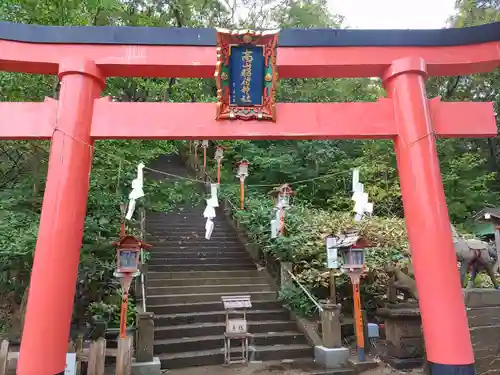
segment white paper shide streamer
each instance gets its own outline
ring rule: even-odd
[[[209,240],[213,231],[214,227],[213,219],[216,217],[216,212],[214,208],[219,207],[217,194],[218,192],[218,184],[211,184],[211,197],[206,200],[206,207],[202,215],[206,218],[205,231],[205,239]]]
[[[373,203],[369,202],[368,193],[364,193],[364,185],[359,182],[359,168],[355,168],[353,171],[352,189],[353,191],[352,200],[355,202],[353,210],[356,214],[355,215],[355,221],[361,221],[366,214],[373,214]]]
[[[137,168],[137,178],[132,181],[132,190],[129,196],[129,202],[127,212],[125,218],[130,221],[132,217],[135,210],[136,200],[144,196],[143,185],[143,170],[145,166],[143,163],[140,163]]]

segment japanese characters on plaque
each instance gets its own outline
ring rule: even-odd
[[[226,332],[230,334],[238,334],[247,333],[247,323],[246,319],[228,319],[227,327],[226,328]]]
[[[248,120],[253,119],[274,121],[276,117],[275,99],[277,79],[276,62],[278,31],[253,31],[247,30],[233,31],[217,29],[217,62],[215,75],[217,87],[217,109],[216,116],[217,120],[230,119],[239,119]]]
[[[264,81],[264,76],[263,72],[264,68],[264,56],[262,47],[243,47],[235,46],[231,48],[230,63],[231,88],[230,95],[230,105],[249,106],[262,105],[262,101]]]

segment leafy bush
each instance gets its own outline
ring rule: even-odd
[[[118,238],[120,227],[120,203],[127,202],[132,180],[136,177],[138,162],[147,164],[159,156],[177,151],[174,143],[165,141],[96,141],[90,185],[75,300],[74,322],[81,326],[87,321],[91,312],[87,309],[95,303],[120,306],[119,284],[113,275],[115,264],[115,249],[111,244]],[[0,191],[0,255],[2,259],[0,267],[0,296],[13,295],[12,304],[19,307],[24,291],[28,286],[36,242],[43,195],[43,188],[47,166],[48,156],[45,143],[10,142],[7,151],[15,155],[23,151],[27,162],[22,164],[7,161],[2,164],[2,171],[14,168],[19,176]],[[146,172],[144,185],[145,197],[139,203],[150,209],[167,211],[179,203],[195,202],[197,198],[196,190],[192,183],[184,180],[166,181],[156,181],[151,179]],[[17,308],[9,308],[1,313],[8,315]],[[135,235],[133,223],[128,230]],[[111,318],[111,324],[117,319]],[[130,324],[135,323],[131,317]]]
[[[280,259],[294,264],[294,273],[300,282],[319,299],[325,298],[329,284],[330,274],[326,267],[325,237],[330,234],[342,233],[344,230],[355,229],[375,246],[367,251],[366,262],[369,270],[362,284],[361,290],[364,307],[369,310],[375,309],[379,299],[383,298],[386,291],[388,278],[382,268],[389,263],[403,265],[409,263],[408,244],[404,221],[398,218],[388,218],[376,217],[368,218],[358,223],[354,222],[352,213],[334,212],[309,207],[303,202],[296,199],[291,209],[286,212],[285,224],[286,236],[272,239],[270,235],[270,221],[273,216],[272,200],[255,191],[249,191],[245,201],[246,210],[235,210],[234,217],[244,226],[252,243],[258,246],[265,252]],[[298,313],[308,315],[310,311],[304,301],[306,297],[301,290],[295,287],[283,292],[282,298]],[[339,301],[344,301],[347,312],[352,299],[352,289],[347,277],[337,272],[336,284]],[[223,195],[235,203],[239,198],[239,190],[233,186],[222,186]]]
[[[312,317],[316,309],[316,307],[313,302],[309,299],[299,287],[293,284],[291,284],[279,292],[279,298],[283,301],[285,306],[296,313],[299,316],[308,318]]]

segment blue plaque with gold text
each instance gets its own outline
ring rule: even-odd
[[[257,32],[245,30],[237,31],[217,30],[217,63],[215,75],[217,86],[217,119],[241,119],[275,120],[276,113],[275,104],[275,97],[277,80],[276,61],[276,53],[278,32]]]
[[[262,47],[244,46],[232,46],[230,52],[230,72],[229,76],[230,88],[230,105],[248,106],[262,105],[262,100],[264,84],[264,56]]]

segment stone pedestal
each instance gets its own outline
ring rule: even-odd
[[[153,357],[151,361],[147,362],[139,362],[133,361],[131,365],[131,375],[161,375],[161,363],[159,357]]]
[[[400,369],[409,369],[423,366],[424,346],[421,324],[420,312],[417,303],[408,302],[410,303],[390,304],[386,307],[378,310],[377,315],[382,318],[385,322],[386,345],[380,354],[381,359],[395,368]]]
[[[340,316],[341,306],[340,304],[322,303],[323,310],[320,314],[321,318],[322,338],[323,346],[327,348],[338,348],[342,347],[341,327],[340,322]]]
[[[342,368],[346,366],[349,358],[350,353],[348,348],[343,347],[335,348],[329,348],[322,346],[315,346],[315,362],[319,364],[327,369],[337,369]]]

